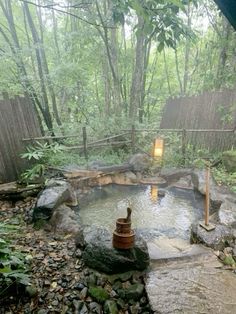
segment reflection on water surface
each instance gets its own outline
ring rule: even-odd
[[[202,200],[197,197],[193,191],[173,188],[167,189],[164,197],[158,197],[158,188],[155,186],[124,186],[110,185],[100,188],[96,188],[80,202],[79,216],[83,224],[101,226],[113,231],[115,226],[116,219],[120,217],[126,217],[127,212],[126,210],[127,206],[131,206],[132,210],[132,227],[137,228],[142,232],[150,234],[154,236],[165,235],[169,237],[175,237],[187,239],[191,235],[189,234],[191,224],[202,218],[202,209],[203,207]]]

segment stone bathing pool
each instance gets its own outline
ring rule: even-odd
[[[204,200],[200,194],[192,190],[171,187],[159,190],[159,196],[156,197],[158,186],[143,185],[135,186],[108,185],[101,187],[97,187],[93,189],[80,200],[78,215],[83,225],[92,225],[105,228],[112,232],[115,227],[115,222],[117,218],[126,216],[128,206],[132,207],[132,228],[136,230],[147,241],[149,252],[151,259],[168,258],[169,255],[174,256],[189,250],[190,246],[190,242],[191,224],[203,219]]]

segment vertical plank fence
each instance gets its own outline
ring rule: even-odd
[[[25,160],[23,160],[19,155],[25,151],[24,145],[22,142],[22,138],[27,137],[33,137],[42,136],[39,123],[34,110],[30,101],[27,97],[15,97],[17,98],[0,100],[0,182],[4,183],[16,180],[21,172],[25,169],[27,165]]]

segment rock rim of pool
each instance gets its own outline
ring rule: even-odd
[[[85,227],[83,231],[83,238],[81,242],[81,235],[80,233],[76,239],[76,245],[80,247],[84,245],[84,250],[82,256],[85,265],[89,267],[104,273],[111,274],[121,273],[126,271],[135,270],[142,271],[146,269],[149,265],[150,261],[147,244],[139,235],[136,235],[135,240],[135,244],[133,248],[124,250],[117,249],[113,248],[112,243],[112,235],[107,229],[101,228],[97,228],[93,226],[91,227]]]
[[[58,232],[71,233],[71,228],[68,229],[67,226],[63,226],[64,218],[59,222],[59,226],[57,229],[57,221],[51,217],[55,217],[59,207],[60,217],[64,214],[64,217],[68,216],[69,210],[64,211],[60,210],[60,205],[67,205],[74,209],[77,204],[78,193],[76,181],[79,181],[85,188],[88,183],[84,178],[78,178],[76,177],[72,180],[59,178],[50,180],[44,190],[39,194],[37,202],[32,214],[34,221],[41,220],[47,221],[50,226],[53,221],[53,230]],[[195,190],[204,196],[205,194],[205,170],[189,169],[163,168],[159,173],[152,177],[148,177],[144,174],[131,172],[117,173],[114,177],[118,176],[120,180],[119,174],[123,176],[124,181],[123,184],[129,182],[130,185],[137,185],[142,182],[152,184],[162,184],[161,179],[164,180],[167,187],[176,186],[179,188]],[[235,194],[231,192],[225,187],[217,185],[212,177],[210,187],[211,187],[210,200],[210,215],[215,214],[217,215],[211,217],[213,223],[218,223],[235,228],[236,226],[236,199]],[[93,182],[92,186],[98,184],[94,178],[89,178]],[[106,174],[100,178],[110,178],[111,180],[110,174]],[[105,180],[105,185],[114,182]],[[118,182],[122,185],[120,181]]]

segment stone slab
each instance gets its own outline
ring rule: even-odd
[[[236,313],[236,275],[229,271],[221,269],[220,264],[212,252],[212,255],[201,256],[188,262],[184,261],[173,262],[166,264],[158,265],[154,270],[150,271],[147,277],[146,288],[151,307],[154,313],[163,314],[173,314],[177,313],[192,314],[206,313],[211,314],[229,314]]]
[[[190,246],[189,241],[183,239],[177,238],[170,239],[166,237],[158,237],[160,238],[156,239],[147,242],[148,249],[150,258],[153,261],[160,262],[170,260],[182,260],[190,258],[197,255],[205,254],[209,252],[209,248],[207,248],[201,245],[193,244],[195,245],[191,245]]]

